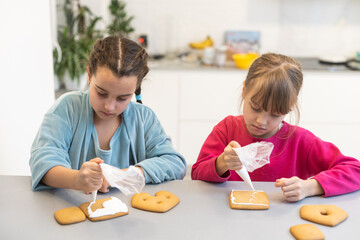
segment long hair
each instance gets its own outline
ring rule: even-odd
[[[269,53],[264,54],[254,61],[249,70],[244,85],[243,96],[242,94],[243,100],[249,92],[254,93],[250,100],[261,107],[266,111],[284,115],[293,110],[295,111],[297,118],[297,123],[299,122],[300,114],[298,104],[298,96],[302,86],[303,80],[303,76],[300,64],[291,58],[280,54]]]
[[[142,103],[141,98],[141,85],[144,78],[149,71],[148,62],[148,55],[143,47],[142,47],[135,42],[126,38],[122,38],[118,36],[110,36],[103,39],[98,40],[95,44],[92,52],[89,59],[89,68],[90,76],[94,75],[99,67],[106,67],[112,71],[114,75],[118,77],[129,76],[137,76],[137,82],[135,94],[138,102]]]

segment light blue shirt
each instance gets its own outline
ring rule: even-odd
[[[186,162],[182,155],[175,151],[173,147],[170,139],[166,134],[153,111],[148,107],[139,103],[131,102],[122,114],[122,122],[114,134],[110,142],[110,150],[102,150],[99,145],[96,129],[93,122],[93,110],[89,100],[89,92],[72,92],[63,94],[49,110],[45,115],[42,123],[31,148],[31,153],[30,164],[32,176],[32,185],[33,191],[50,187],[43,184],[41,180],[48,170],[56,166],[63,166],[70,169],[80,169],[83,163],[97,157],[101,158],[106,163],[119,168],[127,168],[131,165],[139,166],[144,170],[146,183],[158,183],[168,180],[181,179],[185,176],[186,170]]]

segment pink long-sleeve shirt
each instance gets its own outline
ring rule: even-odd
[[[311,177],[317,180],[325,191],[324,196],[332,196],[352,192],[360,189],[360,161],[351,157],[344,156],[336,146],[331,143],[322,140],[309,131],[300,127],[291,125],[285,122],[279,131],[272,137],[265,139],[255,138],[249,134],[246,128],[243,116],[228,116],[215,126],[203,145],[196,163],[192,166],[191,176],[193,180],[202,180],[212,182],[239,181],[242,180],[235,171],[230,170],[220,176],[216,173],[215,162],[218,156],[223,152],[225,147],[233,140],[238,142],[241,146],[260,141],[273,142],[274,148],[270,157],[270,163],[249,173],[252,181],[275,181],[280,178],[289,178],[295,176],[304,179]]]

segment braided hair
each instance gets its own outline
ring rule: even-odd
[[[98,40],[95,44],[92,52],[89,59],[89,71],[91,76],[96,74],[98,67],[106,67],[112,71],[114,75],[118,77],[129,76],[137,76],[137,83],[135,93],[137,102],[142,103],[141,94],[141,85],[144,78],[149,71],[148,62],[148,55],[143,47],[131,40],[117,36],[110,36],[103,39]]]

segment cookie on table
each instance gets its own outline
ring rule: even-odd
[[[269,200],[265,192],[263,191],[240,191],[232,190],[229,196],[230,207],[233,209],[241,209],[260,210],[264,210],[269,209]]]
[[[320,224],[328,226],[334,226],[340,223],[345,220],[348,216],[347,212],[339,207],[335,205],[305,205],[300,208],[300,215],[303,219]]]
[[[321,231],[321,230],[314,225],[312,224],[301,224],[293,226],[290,229],[291,234],[298,240],[324,240],[325,238],[324,234]]]
[[[66,208],[59,210],[57,210],[54,214],[54,216],[56,220],[59,224],[64,225],[76,223],[84,221],[86,218],[85,214],[83,212],[80,208],[76,207],[68,207],[70,208]]]
[[[87,202],[80,205],[80,208],[86,216],[90,221],[98,221],[110,219],[118,217],[125,215],[127,215],[129,212],[125,204],[120,201],[119,199],[112,197],[110,198],[100,199],[95,201],[95,202],[96,203],[90,204],[93,202]],[[99,216],[93,217],[90,214],[87,207],[91,204],[91,209],[94,213],[100,213],[103,211],[107,209],[107,205],[109,200],[113,201],[117,200],[115,202],[121,204],[120,208],[122,208],[122,210],[118,211],[115,213],[107,214]],[[95,211],[99,210],[98,211],[98,212]]]
[[[167,191],[160,191],[156,193],[155,192],[155,196],[153,196],[148,193],[141,193],[135,194],[133,195],[131,203],[132,207],[143,210],[148,211],[161,213],[166,212],[173,208],[174,207],[179,203],[180,199],[175,195]]]

